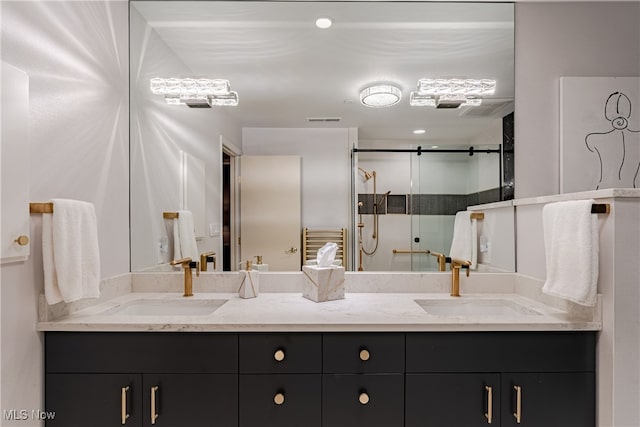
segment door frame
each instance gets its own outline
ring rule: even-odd
[[[230,206],[229,227],[231,247],[230,250],[230,271],[236,271],[238,267],[240,253],[239,238],[240,234],[239,205],[239,159],[243,152],[221,133],[220,137],[221,157],[220,155],[221,163],[220,171],[221,177],[220,182],[221,187],[220,192],[220,218],[224,218],[223,207],[223,171],[224,153],[230,157],[230,186],[229,190],[230,196]],[[223,259],[221,253],[219,264],[223,266]],[[224,242],[221,236],[221,248],[223,248]]]

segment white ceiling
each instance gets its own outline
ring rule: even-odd
[[[514,42],[513,3],[341,2],[165,1],[138,1],[132,3],[150,25],[193,73],[192,77],[226,78],[230,80],[232,89],[239,93],[239,107],[225,107],[244,127],[358,127],[360,139],[389,139],[459,144],[482,132],[488,124],[513,111],[514,85]],[[482,107],[465,107],[453,110],[408,106],[409,94],[420,78],[488,78],[497,80],[496,94],[484,100]],[[379,82],[395,82],[402,90],[403,100],[393,107],[376,109],[363,106],[359,101],[359,92],[368,85]],[[332,28],[322,31],[313,25],[318,16],[331,16],[335,22]],[[339,124],[308,124],[308,117],[342,117]],[[414,136],[411,131],[417,128],[427,129],[426,135]]]

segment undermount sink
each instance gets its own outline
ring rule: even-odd
[[[107,311],[105,314],[114,315],[147,316],[205,316],[211,314],[228,301],[225,299],[191,299],[186,298],[182,299],[139,299],[128,302]]]
[[[432,299],[414,300],[424,311],[431,315],[444,316],[504,316],[541,315],[541,313],[521,304],[508,299],[475,299],[458,298],[454,299]]]

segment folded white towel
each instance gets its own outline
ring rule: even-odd
[[[466,260],[471,262],[471,268],[474,269],[477,267],[477,219],[471,219],[471,211],[460,211],[456,213],[455,218],[453,236],[451,248],[449,254],[451,258],[456,258],[462,260]]]
[[[193,218],[192,213],[188,210],[180,210],[178,213],[178,218],[174,220],[173,225],[174,247],[174,259],[189,258],[196,262],[198,255],[198,251],[194,228]]]
[[[546,261],[547,278],[543,288],[543,293],[567,299],[582,305],[591,306],[595,304],[597,292],[599,243],[598,222],[597,216],[591,213],[591,207],[595,200],[582,200],[547,204],[543,209],[543,225]]]
[[[52,199],[54,214],[43,214],[43,262],[45,285],[45,298],[50,305],[63,301],[70,302],[83,298],[100,297],[100,262],[96,216],[93,204],[81,201],[62,199]]]

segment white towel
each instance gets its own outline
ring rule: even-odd
[[[174,259],[189,258],[197,262],[198,250],[195,235],[192,213],[187,210],[180,210],[178,213],[178,218],[173,220],[174,252]]]
[[[69,303],[83,298],[100,297],[100,262],[96,216],[93,204],[86,202],[63,199],[52,199],[54,214],[43,214],[42,238],[45,297],[49,305],[63,301]]]
[[[546,261],[547,278],[543,288],[543,293],[567,299],[582,305],[591,306],[595,304],[597,292],[599,243],[598,222],[597,216],[591,213],[591,207],[595,200],[582,200],[547,204],[543,209],[543,225]]]
[[[456,258],[462,260],[466,260],[471,262],[471,268],[474,269],[477,267],[477,219],[471,219],[471,211],[460,211],[456,213],[455,218],[453,236],[451,248],[449,254],[451,258]]]

